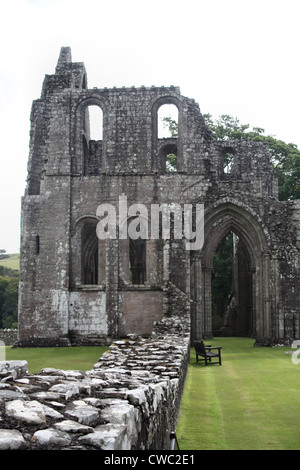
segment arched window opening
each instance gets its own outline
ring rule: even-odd
[[[233,234],[232,232],[225,236],[219,244],[216,250],[213,261],[212,286],[212,317],[213,331],[217,331],[224,327],[226,313],[232,299],[233,290],[232,289],[232,274],[233,252]]]
[[[232,171],[234,166],[234,162],[235,150],[231,148],[225,148],[223,152],[223,168],[224,174],[230,174]]]
[[[130,238],[129,245],[129,260],[130,278],[130,282],[135,285],[145,284],[146,280],[146,240],[139,238],[135,240]]]
[[[250,336],[252,332],[252,280],[249,255],[246,247],[241,238],[233,232],[229,232],[222,240],[219,244],[214,255],[212,279],[212,322],[213,334],[216,336]]]
[[[83,171],[85,176],[96,176],[100,174],[102,158],[102,151],[103,147],[102,143],[103,139],[103,113],[101,108],[96,105],[89,105],[85,110],[83,129]]]
[[[98,284],[98,239],[96,233],[96,223],[86,223],[82,229],[82,236],[81,241],[82,253],[81,252],[82,259],[82,284],[89,285]]]
[[[87,75],[85,74],[84,73],[82,83],[82,87],[83,89],[87,89]]]
[[[178,138],[178,109],[176,105],[170,104],[163,104],[158,110],[158,139],[165,138]]]
[[[172,172],[177,171],[177,150],[178,128],[178,121],[179,115],[177,106],[173,104],[163,104],[158,110],[158,135],[160,151],[160,155],[161,165],[162,171],[167,172]]]
[[[98,141],[103,140],[103,114],[102,110],[99,106],[95,105],[90,105],[88,108],[89,113],[90,131],[90,140],[94,140]]]
[[[162,165],[164,171],[168,172],[172,172],[177,171],[177,145],[171,144],[167,144],[162,147],[160,152]]]

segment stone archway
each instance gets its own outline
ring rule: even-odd
[[[191,259],[191,293],[193,302],[192,313],[192,335],[194,339],[213,337],[212,327],[211,284],[214,254],[221,240],[231,231],[239,238],[241,249],[241,255],[247,259],[247,271],[249,286],[247,293],[251,298],[249,304],[250,311],[244,313],[242,318],[240,314],[240,323],[238,331],[246,331],[257,339],[258,344],[264,338],[270,337],[271,327],[270,296],[270,254],[268,248],[267,238],[258,217],[249,209],[236,202],[229,201],[216,204],[205,211],[204,244],[202,251],[193,253]],[[238,295],[245,295],[245,281],[241,277],[237,281],[239,286]],[[242,326],[242,321],[247,322],[247,326]]]
[[[255,269],[251,263],[251,257],[247,245],[241,236],[234,232],[230,226],[230,231],[223,238],[218,248],[217,254],[214,258],[212,273],[212,286],[211,290],[212,298],[212,330],[214,336],[251,336],[255,335],[255,326],[253,314],[253,284],[252,280]]]

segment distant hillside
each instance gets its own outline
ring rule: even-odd
[[[0,259],[0,265],[5,267],[8,268],[19,271],[20,267],[20,254],[18,253],[14,254],[10,254],[6,255],[9,257],[2,259]]]

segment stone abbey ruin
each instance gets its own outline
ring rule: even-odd
[[[190,315],[192,340],[212,337],[211,284],[214,254],[221,240],[229,233],[235,233],[234,273],[233,277],[235,310],[232,326],[235,336],[252,336],[258,346],[300,337],[300,201],[279,202],[276,174],[270,163],[269,150],[264,144],[247,141],[216,141],[206,125],[196,102],[182,95],[177,87],[88,88],[84,63],[72,63],[70,47],[61,50],[55,73],[45,77],[41,97],[33,102],[31,117],[30,149],[27,186],[22,202],[21,257],[21,275],[19,309],[19,344],[23,346],[97,344],[110,344],[112,340],[130,335],[151,336],[154,325],[171,316]],[[153,205],[178,204],[204,207],[204,241],[200,248],[187,250],[184,239],[142,238],[134,239],[117,237],[102,239],[97,236],[97,227],[100,219],[97,209],[99,205],[110,204],[117,208],[121,196],[126,196],[128,208],[140,203],[149,210]],[[175,105],[178,111],[178,137],[161,138],[158,132],[160,107],[166,104]],[[93,140],[90,133],[89,112],[95,106],[103,115],[101,140]],[[176,169],[167,172],[166,156],[171,153],[176,155]],[[234,155],[230,171],[224,171],[224,161],[227,154]],[[129,217],[125,220],[117,219],[116,231],[131,221]]]

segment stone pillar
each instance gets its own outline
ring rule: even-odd
[[[263,299],[264,303],[263,326],[263,334],[264,338],[270,338],[271,334],[271,310],[270,305],[271,307],[270,290],[270,253],[266,251],[263,255],[263,274],[262,278],[263,286]]]
[[[204,332],[204,310],[203,287],[202,257],[201,255],[194,253],[192,263],[192,277],[191,290],[193,294],[193,303],[192,310],[193,314],[192,323],[192,339],[202,339]]]
[[[264,305],[262,299],[263,295],[262,294],[263,288],[262,290],[262,286],[263,280],[262,282],[263,275],[262,262],[261,257],[258,257],[253,286],[254,295],[255,315],[256,337],[256,345],[260,345],[264,343],[263,328],[263,315]]]
[[[251,267],[249,272],[251,287],[250,285],[251,293],[251,303],[252,301],[251,309],[251,328],[250,335],[252,336],[256,336],[256,316],[255,289],[255,274],[256,270],[255,267]]]
[[[108,336],[114,338],[118,338],[119,332],[119,297],[118,288],[119,266],[119,248],[118,244],[119,240],[112,239],[108,239],[106,246],[106,291],[107,295],[106,298],[106,307],[108,330]]]
[[[163,280],[164,282],[168,282],[170,277],[169,267],[170,259],[170,244],[169,240],[165,240],[164,242],[163,253]]]
[[[280,293],[280,280],[279,261],[278,257],[274,256],[272,260],[272,269],[273,279],[271,295],[272,295],[272,326],[273,336],[280,338],[279,329],[280,331],[279,317]],[[274,320],[274,325],[273,323]]]
[[[204,300],[204,322],[203,337],[206,338],[211,338],[213,337],[212,330],[212,322],[211,299],[211,280],[212,268],[203,268],[203,278],[204,290],[203,294]]]

